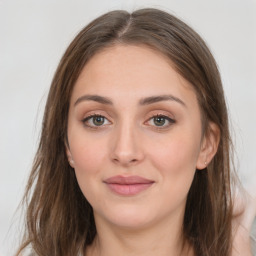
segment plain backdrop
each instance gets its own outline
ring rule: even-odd
[[[41,124],[42,115],[50,83],[58,62],[67,46],[80,29],[97,16],[114,9],[125,9],[129,11],[144,7],[157,7],[176,15],[190,25],[206,40],[218,63],[221,72],[232,124],[232,130],[237,156],[237,168],[243,184],[248,188],[256,188],[256,100],[256,0],[159,0],[152,1],[134,0],[110,0],[106,1],[72,0],[0,0],[0,144],[0,256],[13,255],[14,250],[17,246],[19,232],[18,225],[22,223],[20,219],[20,211],[15,211],[21,199],[37,145]]]

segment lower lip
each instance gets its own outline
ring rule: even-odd
[[[131,184],[120,184],[110,183],[106,183],[110,190],[117,194],[125,196],[130,196],[138,194],[143,191],[149,188],[153,183],[149,183]]]

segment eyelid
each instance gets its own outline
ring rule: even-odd
[[[169,123],[169,124],[162,126],[152,125],[150,125],[156,129],[161,130],[167,129],[172,125],[177,122],[176,121],[173,117],[170,117],[170,116],[166,114],[158,113],[159,114],[155,114],[151,115],[151,117],[147,119],[145,123],[147,123],[154,118],[158,117],[162,117],[166,119]]]
[[[148,113],[148,117],[144,123],[145,124],[148,126],[150,126],[155,129],[162,130],[167,129],[175,123],[176,123],[175,117],[174,116],[168,113],[157,111],[153,111],[153,113],[149,114]],[[108,117],[107,118],[105,113],[103,114],[99,112],[90,112],[92,113],[88,113],[85,117],[83,117],[81,121],[86,128],[90,128],[95,130],[104,128],[109,125],[113,124],[113,123]],[[148,123],[154,118],[156,118],[157,117],[162,117],[168,121],[168,123],[163,125],[162,127],[160,124],[160,126]],[[94,117],[100,117],[104,118],[104,122],[102,125],[98,125],[88,124],[88,121]],[[105,122],[106,121],[109,123],[105,124]]]
[[[81,120],[83,124],[86,128],[97,129],[103,128],[104,127],[110,124],[112,124],[112,123],[105,115],[96,113],[91,113],[93,114],[90,114],[85,117]],[[102,117],[109,122],[108,124],[98,125],[100,126],[87,124],[85,123],[94,117]]]

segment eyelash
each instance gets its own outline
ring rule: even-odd
[[[172,124],[176,123],[177,122],[173,119],[165,115],[161,114],[157,114],[150,117],[146,122],[149,122],[150,120],[154,120],[154,118],[162,118],[166,121],[170,122],[166,125],[161,126],[153,125],[155,129],[161,130],[169,128]],[[82,122],[86,128],[87,127],[93,129],[99,129],[107,124],[97,125],[92,125],[88,124],[88,120],[89,121],[94,118],[99,117],[104,119],[104,123],[106,119],[107,120],[111,123],[105,116],[97,114],[93,114],[86,117],[82,120]]]
[[[87,122],[91,120],[89,119],[92,119],[98,117],[104,118],[104,120],[108,120],[107,118],[102,115],[97,114],[93,114],[91,115],[90,115],[86,117],[82,120],[82,122],[84,125],[85,126],[89,128],[96,129],[97,129],[104,125],[102,125],[96,126],[98,125],[92,126],[94,125],[88,125]]]
[[[168,121],[169,123],[167,125],[159,126],[155,125],[154,128],[161,130],[169,128],[170,126],[176,122],[173,118],[171,118],[168,116],[161,114],[156,114],[158,115],[154,115],[150,117],[147,121],[148,123],[151,119],[154,123],[154,119],[157,118],[162,118],[166,121],[164,122]]]

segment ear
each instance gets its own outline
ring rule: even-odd
[[[197,162],[196,168],[200,170],[206,168],[209,163],[210,163],[217,151],[219,143],[220,137],[220,131],[219,127],[215,124],[216,123],[210,122],[207,130],[205,134],[203,139],[202,139],[200,151]]]
[[[69,144],[68,146],[67,142],[65,142],[66,153],[68,160],[69,163],[72,168],[74,168],[74,161],[72,157],[72,155],[70,151]]]

